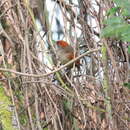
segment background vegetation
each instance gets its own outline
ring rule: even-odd
[[[52,6],[45,0],[1,0],[0,3],[0,129],[9,130],[17,129],[22,130],[95,130],[128,130],[130,126],[130,76],[130,0],[77,0],[76,4],[71,0],[52,0],[54,7],[50,12]],[[78,58],[81,64],[79,70],[74,66],[68,74],[66,71],[66,65],[54,66],[53,59],[53,52],[52,51],[55,47],[55,40],[60,40],[62,39],[68,41],[75,49],[79,54]],[[41,24],[41,28],[39,28],[38,20]],[[62,15],[59,15],[58,11],[60,11]]]

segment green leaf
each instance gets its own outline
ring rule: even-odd
[[[121,40],[125,42],[130,42],[130,34],[126,34],[128,35],[121,36]]]
[[[105,20],[104,24],[110,25],[121,24],[126,22],[123,20],[124,19],[118,16],[114,16],[112,17],[111,17],[106,20]]]
[[[102,29],[101,33],[101,37],[111,37],[114,33],[114,31],[112,27],[110,26],[105,27],[104,29]]]
[[[127,8],[122,11],[122,16],[130,17],[130,8],[127,9]]]
[[[121,30],[121,40],[126,42],[130,42],[130,25],[127,24],[124,28],[125,29]]]
[[[119,7],[113,7],[115,8],[111,8],[107,13],[107,16],[112,16],[116,14],[116,13],[119,9]]]
[[[130,83],[124,83],[124,86],[130,89]]]
[[[120,13],[124,16],[128,16],[126,17],[130,16],[130,1],[128,0],[113,0],[116,4],[117,6],[122,8],[122,12]]]
[[[110,37],[122,39],[128,41],[129,41],[130,27],[130,25],[128,24],[118,24],[114,25],[110,25],[106,27],[103,29],[102,28],[101,37]]]
[[[130,7],[130,1],[128,0],[113,0],[116,4],[117,6],[125,8],[123,7],[127,8],[125,7]]]

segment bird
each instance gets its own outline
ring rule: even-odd
[[[63,65],[70,61],[76,57],[77,57],[77,52],[75,55],[74,52],[74,48],[65,41],[61,40],[60,40],[56,42],[57,47],[56,54],[58,58],[58,60],[62,63],[60,64],[64,64]],[[80,61],[81,60],[77,60],[75,63],[76,67],[78,67],[79,69]],[[72,64],[67,67],[71,68],[73,67],[73,64]]]

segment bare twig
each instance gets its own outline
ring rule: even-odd
[[[18,75],[24,76],[35,77],[44,77],[55,73],[56,72],[61,70],[62,69],[63,69],[76,61],[81,58],[91,53],[98,51],[100,51],[100,48],[96,49],[94,49],[84,53],[81,55],[72,60],[59,68],[51,72],[44,74],[39,75],[33,74],[29,74],[15,71],[10,69],[0,68],[0,71],[3,71],[17,74]]]

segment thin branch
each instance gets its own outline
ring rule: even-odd
[[[0,68],[0,71],[3,71],[12,73],[23,76],[35,77],[39,78],[37,77],[43,77],[48,76],[55,73],[56,72],[57,72],[63,69],[76,61],[85,56],[91,53],[95,52],[100,51],[100,48],[96,49],[94,49],[84,53],[81,55],[72,60],[66,64],[48,73],[39,75],[35,74],[22,73],[22,72],[15,71],[11,69]]]

